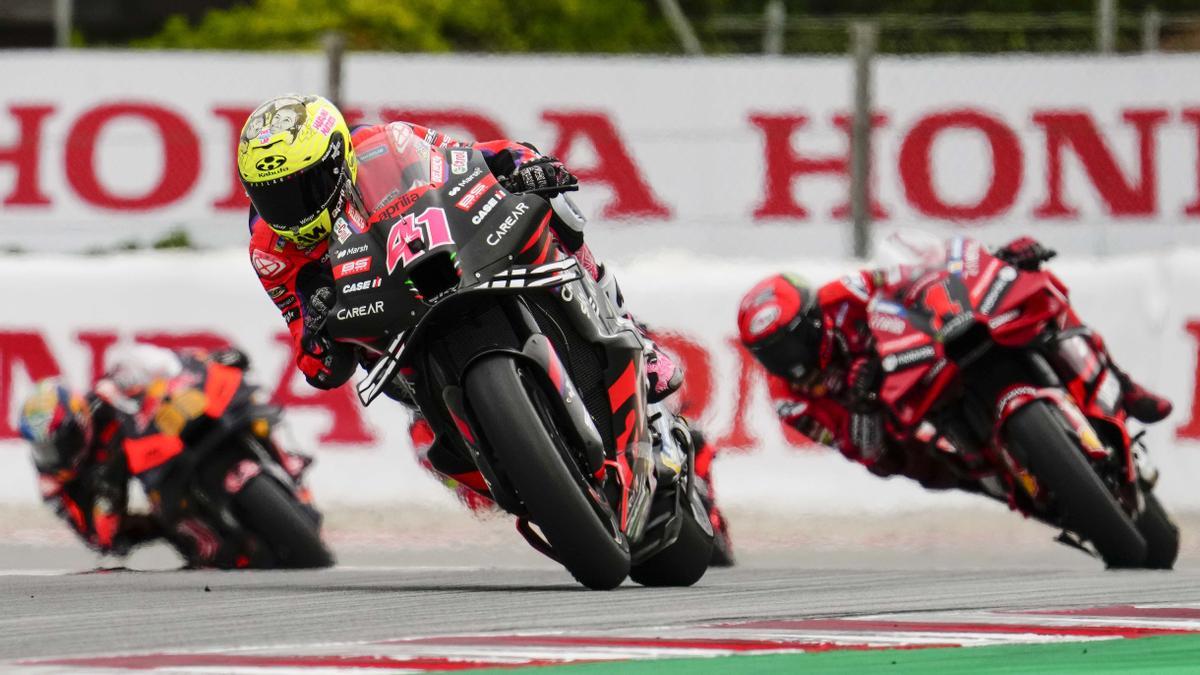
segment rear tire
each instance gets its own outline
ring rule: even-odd
[[[577,581],[593,590],[608,590],[619,586],[630,573],[630,553],[622,535],[614,536],[593,507],[571,468],[547,427],[555,421],[545,418],[533,402],[519,366],[511,356],[495,355],[482,358],[467,374],[465,384],[467,402],[489,447],[501,464],[503,472],[513,484],[518,495],[560,561]]]
[[[236,496],[241,523],[268,545],[277,567],[294,569],[331,567],[335,562],[334,557],[322,541],[317,524],[305,511],[300,503],[270,476],[260,473],[250,479]]]
[[[685,587],[694,585],[704,576],[714,555],[714,539],[712,533],[705,529],[696,519],[701,516],[706,518],[708,514],[697,514],[695,506],[684,504],[680,516],[682,520],[679,536],[672,544],[641,564],[632,567],[630,574],[632,580],[642,585],[652,587]]]
[[[1152,569],[1172,569],[1179,553],[1180,535],[1179,529],[1170,517],[1153,492],[1148,489],[1143,492],[1144,502],[1144,509],[1135,522],[1138,530],[1146,541],[1147,551],[1144,567]]]
[[[1006,433],[1013,455],[1055,498],[1064,526],[1092,543],[1110,568],[1142,567],[1147,561],[1147,543],[1068,434],[1061,413],[1045,401],[1040,400],[1024,405],[1007,423]]]

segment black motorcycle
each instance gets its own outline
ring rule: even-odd
[[[267,403],[265,392],[245,380],[242,369],[184,355],[178,375],[155,381],[136,399],[140,410],[126,421],[131,430],[123,445],[130,471],[141,483],[151,505],[151,514],[161,535],[179,551],[190,567],[245,568],[319,568],[333,566],[335,559],[320,537],[321,514],[313,507],[302,477],[310,462],[277,446],[271,435],[281,418],[281,408]]]
[[[634,325],[617,311],[616,304],[573,259],[560,252],[548,226],[556,208],[567,208],[565,198],[511,193],[500,185],[479,152],[466,148],[435,148],[409,134],[391,134],[379,147],[356,147],[365,171],[399,178],[380,187],[358,181],[364,222],[336,221],[329,251],[338,299],[324,326],[334,338],[361,346],[375,363],[357,390],[364,406],[383,393],[415,403],[453,453],[479,469],[496,504],[518,517],[518,529],[532,546],[561,563],[581,584],[594,589],[613,589],[628,576],[645,585],[691,586],[707,571],[713,533],[696,484],[692,435],[686,422],[660,404],[647,404],[643,354],[647,345]]]

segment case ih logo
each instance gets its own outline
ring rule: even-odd
[[[368,271],[371,266],[371,256],[366,256],[333,266],[333,272],[335,279],[341,279],[342,277],[359,274]]]

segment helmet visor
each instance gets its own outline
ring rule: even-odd
[[[802,380],[807,376],[815,372],[818,359],[819,337],[811,328],[809,321],[801,320],[794,328],[781,330],[774,336],[750,346],[751,351],[767,371],[793,381]]]
[[[347,181],[349,174],[341,153],[335,153],[301,171],[273,180],[260,183],[246,183],[247,191],[259,215],[274,229],[282,231],[295,231],[312,222],[334,203]]]
[[[73,468],[81,457],[89,438],[88,429],[74,420],[67,420],[44,441],[33,444],[32,454],[35,465],[39,471],[46,473]]]

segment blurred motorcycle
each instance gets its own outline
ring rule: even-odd
[[[334,557],[320,536],[321,515],[315,508],[302,478],[312,460],[287,452],[274,441],[272,433],[281,420],[281,408],[268,404],[265,392],[245,379],[244,369],[181,353],[178,371],[167,377],[157,377],[140,387],[137,396],[125,400],[136,404],[128,413],[126,437],[123,448],[130,473],[140,481],[160,532],[193,567],[244,568],[319,568],[334,565]],[[125,392],[109,394],[115,401],[126,396]]]
[[[878,397],[888,408],[910,453],[927,453],[951,470],[961,486],[977,490],[1063,531],[1059,540],[1086,551],[1094,549],[1110,567],[1172,568],[1179,550],[1179,531],[1153,492],[1158,476],[1139,434],[1131,436],[1117,378],[1070,320],[1067,290],[1049,270],[1021,270],[998,259],[974,240],[958,237],[944,243],[907,245],[918,263],[918,271],[874,297],[868,307],[868,320],[885,375]]]

